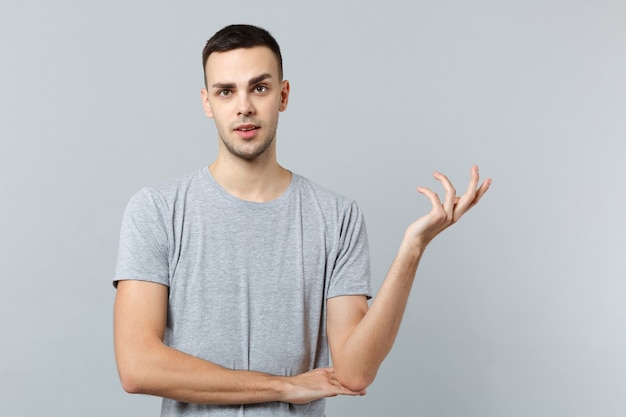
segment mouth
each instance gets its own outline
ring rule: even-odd
[[[237,126],[234,130],[239,136],[245,139],[247,139],[251,138],[255,136],[256,132],[260,127],[256,125],[250,124],[244,124]]]
[[[255,125],[251,124],[243,124],[238,126],[234,129],[237,131],[241,131],[246,132],[258,129],[259,127]]]

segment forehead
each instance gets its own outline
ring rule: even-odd
[[[264,46],[259,46],[250,48],[240,48],[223,52],[214,52],[208,57],[205,70],[207,80],[209,84],[217,82],[246,82],[250,79],[261,74],[267,73],[272,75],[275,80],[279,79],[278,63],[277,59],[271,50]]]

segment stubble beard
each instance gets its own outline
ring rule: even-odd
[[[266,153],[271,146],[275,138],[275,134],[264,139],[263,141],[253,148],[248,150],[245,150],[236,146],[233,142],[226,140],[220,135],[220,138],[225,147],[231,155],[249,162],[253,161],[257,159]]]
[[[221,132],[219,136],[221,141],[230,154],[240,159],[250,162],[256,160],[265,155],[272,145],[276,137],[277,119],[275,122],[268,125],[261,125],[252,121],[244,120],[239,122],[230,128],[228,132]],[[245,139],[238,139],[228,140],[228,135],[222,133],[230,133],[234,136],[237,136],[233,132],[235,126],[239,125],[241,123],[252,123],[261,127],[262,132],[268,134],[266,137],[262,138],[255,137],[249,141],[257,141],[261,139],[260,143],[250,149],[249,145],[244,143],[244,146],[237,146],[237,140],[241,140],[245,142]]]

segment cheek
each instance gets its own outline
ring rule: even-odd
[[[223,125],[225,120],[226,120],[225,115],[227,114],[225,111],[224,106],[218,106],[217,108],[213,106],[212,110],[213,118],[217,121],[215,122],[219,121]]]

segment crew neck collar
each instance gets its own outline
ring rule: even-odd
[[[252,207],[272,207],[280,204],[288,198],[296,187],[300,177],[296,174],[290,171],[291,175],[291,180],[286,190],[281,195],[274,199],[266,202],[258,202],[242,199],[233,195],[227,191],[217,182],[207,166],[202,169],[204,175],[212,187],[218,191],[225,199],[235,203]]]

